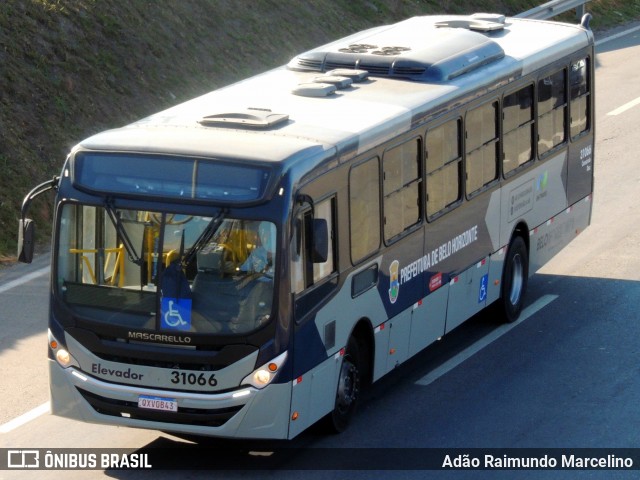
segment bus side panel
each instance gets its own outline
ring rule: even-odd
[[[484,308],[486,305],[488,293],[489,263],[485,258],[452,279],[450,283],[449,292],[449,298],[446,323],[446,334],[450,331]]]
[[[505,184],[503,188],[502,203],[502,225],[500,239],[500,246],[508,245],[516,225],[521,221],[525,221],[529,229],[542,224],[555,215],[567,208],[566,171],[567,150],[566,149],[542,162],[536,164],[535,168],[528,169],[521,175]]]
[[[568,198],[569,204],[573,204],[593,191],[593,154],[594,148],[592,135],[588,135],[572,144],[570,149],[568,171]]]
[[[498,300],[501,294],[501,289],[502,277],[506,255],[506,247],[504,247],[491,255],[489,260],[488,293],[486,303],[487,306]]]
[[[531,275],[540,268],[568,244],[583,230],[589,225],[590,221],[592,203],[589,195],[530,232],[530,267],[529,274]]]
[[[411,330],[409,344],[409,357],[414,355],[438,339],[444,334],[448,295],[449,291],[449,285],[445,284],[423,299],[420,305],[414,307],[412,314]]]
[[[326,415],[333,409],[336,396],[339,367],[341,363],[341,358],[339,352],[311,370],[304,375],[293,381],[291,412],[291,418],[289,428],[289,438],[293,438],[317,421]],[[294,421],[293,414],[297,414]]]
[[[374,343],[375,341],[374,358],[373,373],[372,377],[373,381],[377,381],[388,372],[388,350],[390,338],[390,330],[386,328],[386,324],[382,324],[374,329]]]
[[[389,331],[389,340],[387,352],[387,363],[386,367],[387,373],[408,359],[409,355],[409,347],[412,318],[412,308],[406,310],[387,322],[386,327]]]
[[[382,325],[386,321],[385,309],[376,285],[379,278],[367,289],[353,297],[353,279],[360,273],[380,264],[382,258],[377,258],[365,264],[346,278],[338,292],[316,312],[313,319],[305,320],[311,324],[304,329],[313,328],[313,334],[323,350],[322,360],[311,366],[307,360],[303,365],[301,359],[308,351],[305,341],[309,341],[310,333],[297,329],[294,341],[295,348],[301,355],[295,357],[294,374],[291,402],[291,413],[298,412],[298,418],[289,422],[289,438],[292,438],[330,412],[334,408],[336,396],[339,370],[342,363],[343,351],[357,322],[363,319],[373,327]],[[375,352],[374,371],[374,379],[380,378],[386,371],[388,336],[375,335],[373,348]],[[380,365],[378,361],[383,361],[385,365]]]

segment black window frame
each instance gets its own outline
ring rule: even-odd
[[[425,166],[423,167],[425,183],[425,205],[424,210],[426,217],[429,222],[433,221],[452,210],[461,204],[464,198],[464,144],[463,139],[464,123],[462,115],[458,115],[429,126],[425,132],[424,149]],[[458,127],[457,138],[458,156],[444,162],[438,167],[431,171],[429,169],[429,134],[435,130],[443,127],[452,122],[456,122]],[[443,171],[451,166],[455,162],[458,166],[458,196],[456,200],[447,204],[442,208],[430,214],[429,211],[429,196],[430,192],[429,185],[429,178]]]
[[[470,199],[489,189],[500,181],[502,152],[501,145],[502,140],[501,133],[501,108],[499,99],[494,97],[467,109],[464,120],[464,186],[466,198]],[[469,159],[470,155],[483,149],[487,149],[492,143],[494,147],[495,174],[493,178],[486,182],[484,178],[481,186],[475,189],[470,191],[469,186],[469,167],[470,163]],[[479,109],[489,105],[494,105],[495,136],[488,140],[481,139],[481,143],[469,150],[469,115]]]
[[[504,93],[502,97],[501,110],[501,133],[502,139],[500,164],[502,176],[505,179],[509,178],[528,168],[534,164],[537,157],[537,114],[536,103],[537,99],[536,84],[534,81],[519,86]],[[530,130],[530,142],[531,152],[528,160],[507,171],[505,168],[506,155],[507,135],[522,129],[528,126]],[[518,94],[526,89],[530,89],[531,93],[531,118],[525,122],[519,124],[514,128],[507,130],[505,101],[508,97]]]
[[[382,237],[385,245],[390,245],[398,240],[421,225],[424,217],[423,206],[423,165],[424,139],[419,135],[413,134],[408,138],[393,144],[386,148],[382,156],[381,166],[382,170],[381,180],[382,206]],[[415,177],[407,182],[402,181],[399,187],[388,191],[385,187],[386,174],[385,169],[385,161],[390,152],[407,145],[413,142],[416,144],[416,162],[417,172]],[[387,234],[387,219],[389,215],[390,198],[394,197],[416,184],[417,190],[416,208],[418,209],[416,222],[409,224],[403,222],[403,229],[389,236]]]
[[[372,155],[350,167],[348,180],[349,198],[349,225],[350,229],[349,233],[350,243],[349,251],[352,264],[355,265],[367,259],[380,250],[383,240],[382,227],[382,196],[381,167],[382,163],[379,155]],[[358,240],[355,236],[361,232],[356,230],[356,219],[354,219],[354,193],[353,172],[359,168],[368,164],[371,162],[376,162],[377,182],[376,200],[377,202],[377,225],[371,226],[372,231],[377,230],[377,245],[371,249],[366,249],[364,253],[358,257],[354,257],[354,245]]]
[[[569,108],[568,79],[568,70],[566,64],[555,68],[548,70],[542,75],[538,79],[536,83],[536,135],[537,139],[536,144],[538,158],[543,160],[568,144],[568,112]],[[541,102],[540,98],[541,92],[541,83],[562,72],[564,75],[563,89],[564,93],[564,102],[557,104],[548,110],[541,112]],[[543,119],[547,118],[559,109],[563,109],[562,120],[563,118],[563,140],[544,150],[541,147],[541,126],[544,124]]]

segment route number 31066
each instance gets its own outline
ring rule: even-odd
[[[218,382],[213,373],[208,375],[208,376],[204,373],[197,374],[195,373],[190,373],[175,371],[171,371],[171,383],[175,384],[188,385],[208,386],[212,387],[216,386]]]

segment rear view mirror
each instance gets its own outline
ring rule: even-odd
[[[57,190],[60,177],[56,176],[50,180],[42,183],[31,190],[26,196],[23,201],[21,209],[21,219],[19,223],[18,248],[18,261],[25,263],[31,263],[33,258],[35,247],[35,224],[32,219],[26,218],[27,212],[31,202],[37,197],[43,193],[50,190]]]
[[[328,226],[326,219],[314,218],[312,221],[312,231],[311,259],[313,263],[323,263],[327,262],[328,258],[329,237]]]
[[[33,258],[35,246],[35,223],[32,219],[26,218],[19,221],[18,250],[18,261],[25,263],[31,263]]]

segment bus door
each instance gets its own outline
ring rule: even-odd
[[[291,280],[293,300],[294,331],[293,350],[293,383],[291,412],[296,412],[296,419],[290,423],[289,437],[293,437],[330,411],[334,407],[339,363],[331,359],[328,353],[338,347],[336,331],[340,329],[338,312],[342,311],[336,300],[338,282],[335,241],[336,198],[332,196],[300,210],[294,219],[291,253]],[[318,316],[319,308],[323,310],[323,316]]]

